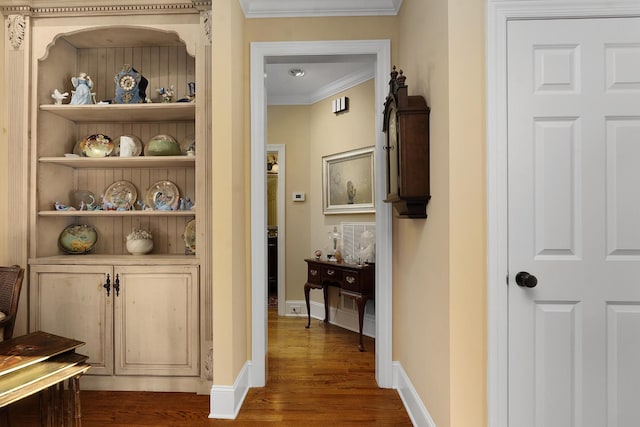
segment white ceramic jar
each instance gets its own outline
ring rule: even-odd
[[[126,245],[127,251],[133,255],[143,255],[149,253],[153,248],[153,240],[151,234],[146,231],[142,230],[136,230],[127,236]]]

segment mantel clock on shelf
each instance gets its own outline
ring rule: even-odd
[[[399,73],[394,65],[389,84],[389,93],[385,102],[383,128],[385,133],[386,171],[386,197],[384,201],[392,204],[400,217],[411,218],[427,218],[426,208],[430,197],[429,162],[429,114],[430,110],[424,98],[418,95],[412,96],[407,95],[406,79],[401,69]]]
[[[128,64],[125,64],[122,70],[114,76],[116,85],[115,96],[112,103],[121,104],[143,103],[146,99],[146,89],[148,85],[148,80]]]

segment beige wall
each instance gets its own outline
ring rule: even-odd
[[[212,18],[213,39],[212,64],[212,142],[215,146],[212,151],[213,203],[212,216],[213,228],[212,289],[213,308],[213,375],[215,384],[232,385],[248,358],[250,338],[250,307],[248,287],[250,282],[248,275],[250,260],[249,254],[248,195],[249,152],[245,143],[244,125],[245,119],[244,76],[242,72],[243,56],[243,27],[244,17],[237,0],[219,0],[213,3]]]
[[[486,398],[487,334],[486,291],[487,287],[486,254],[487,241],[486,230],[486,219],[485,134],[485,49],[484,0],[449,0],[449,67],[450,85],[449,89],[450,133],[450,292],[451,310],[450,314],[451,352],[451,426],[486,425],[487,410]]]
[[[304,298],[303,288],[307,272],[303,258],[310,257],[315,249],[320,249],[325,254],[329,242],[328,235],[334,225],[339,227],[341,222],[375,222],[375,214],[324,215],[322,193],[322,156],[333,154],[374,145],[375,139],[374,81],[370,80],[361,84],[311,105],[305,106],[269,106],[267,114],[267,132],[268,144],[286,144],[286,188],[285,193],[286,223],[285,236],[287,300],[300,300]],[[331,111],[331,100],[341,96],[349,96],[350,108],[348,113],[336,115]],[[290,196],[293,191],[305,191],[307,200],[303,203],[292,202]],[[320,293],[312,293],[312,298],[321,301]]]
[[[397,17],[331,17],[327,18],[291,18],[269,19],[246,19],[245,34],[247,45],[245,46],[248,59],[249,43],[254,42],[281,41],[341,40],[391,39],[393,49],[393,40],[396,34]],[[249,63],[247,58],[247,68]]]
[[[400,15],[401,29],[396,64],[405,70],[410,93],[425,96],[431,108],[431,200],[428,207],[429,217],[426,221],[395,220],[394,225],[394,347],[393,358],[401,363],[438,426],[486,426],[486,279],[485,261],[486,255],[484,147],[484,1],[440,0],[425,2],[410,0],[404,2]]]
[[[341,222],[375,222],[375,214],[337,214],[323,215],[322,180],[322,157],[334,154],[375,145],[375,114],[374,79],[311,105],[310,140],[310,185],[314,195],[311,201],[311,245],[307,253],[311,254],[315,249],[320,249],[324,254],[329,246],[329,234],[336,225],[339,232]],[[337,115],[332,112],[331,101],[340,96],[349,96],[349,112]]]
[[[309,184],[310,177],[309,170],[310,159],[309,154],[309,131],[310,111],[308,106],[269,106],[267,112],[267,140],[269,144],[284,144],[286,163],[284,168],[285,172],[285,215],[286,219],[285,238],[285,262],[286,266],[285,281],[287,288],[284,297],[288,300],[299,300],[303,298],[302,288],[306,278],[306,266],[301,259],[309,254],[310,218],[310,205],[309,200],[311,196]],[[290,196],[293,191],[301,191],[307,193],[307,200],[303,202],[292,202]]]

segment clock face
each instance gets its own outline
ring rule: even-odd
[[[130,91],[134,89],[136,85],[136,82],[134,77],[130,75],[124,75],[120,78],[119,83],[119,85],[122,89],[126,91]]]

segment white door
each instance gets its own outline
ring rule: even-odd
[[[640,427],[640,18],[614,19],[576,19],[510,22],[508,29],[508,101],[509,355],[509,427]],[[516,285],[516,274],[524,271],[537,278],[536,287],[532,277],[522,279],[524,286]]]

